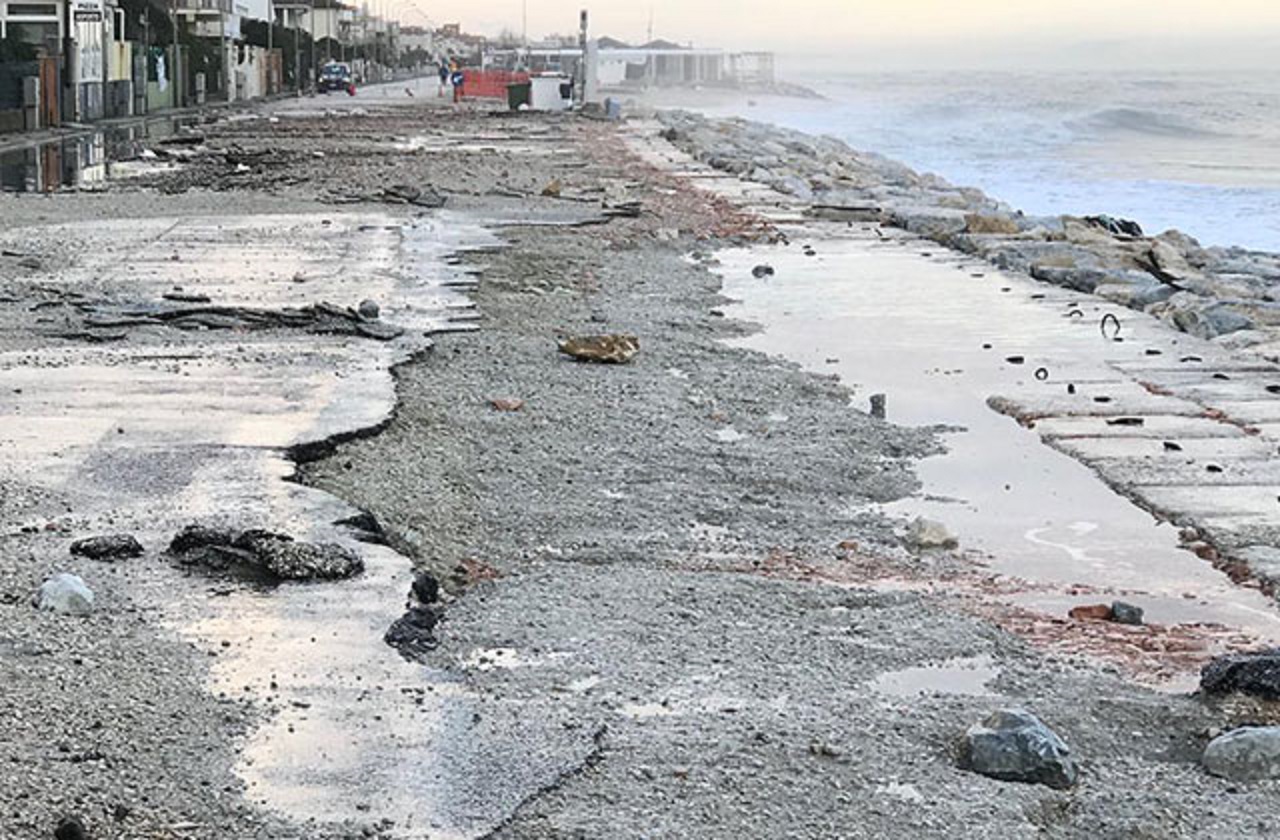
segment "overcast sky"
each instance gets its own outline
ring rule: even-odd
[[[949,57],[1000,62],[992,50],[1025,50],[1032,59],[1046,46],[1059,57],[1100,44],[1158,55],[1163,50],[1171,60],[1246,61],[1254,57],[1275,64],[1280,53],[1280,0],[478,0],[468,3],[443,3],[438,0],[379,0],[409,24],[461,22],[466,30],[492,35],[505,28],[520,32],[523,5],[527,2],[529,36],[575,31],[579,8],[591,12],[593,34],[643,42],[652,12],[654,37],[728,48],[768,48],[784,53],[842,54],[876,60],[892,52],[910,61],[945,62]]]

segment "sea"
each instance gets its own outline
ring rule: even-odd
[[[1280,252],[1280,68],[1261,71],[960,71],[830,72],[786,77],[821,94],[822,100],[767,95],[699,109],[711,113],[736,115],[842,139],[857,149],[878,152],[959,185],[975,187],[1030,214],[1103,214],[1135,220],[1150,234],[1174,228],[1195,236],[1201,243]]]

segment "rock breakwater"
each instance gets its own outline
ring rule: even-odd
[[[880,155],[855,150],[838,140],[742,120],[714,120],[684,111],[660,113],[665,138],[703,163],[746,180],[768,186],[808,206],[813,216],[879,222],[901,228],[1006,269],[1022,272],[1049,283],[1100,296],[1133,309],[1149,312],[1187,333],[1235,348],[1249,347],[1268,355],[1280,355],[1280,308],[1274,293],[1280,282],[1280,255],[1237,248],[1203,247],[1193,238],[1176,230],[1149,237],[1134,223],[1102,216],[1029,216],[977,189],[955,186],[939,176],[918,172]]]

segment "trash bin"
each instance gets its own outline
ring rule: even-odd
[[[532,91],[532,86],[530,82],[524,82],[512,83],[507,85],[507,99],[510,110],[518,110],[523,107],[526,108],[531,105]]]

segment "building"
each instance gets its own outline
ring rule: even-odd
[[[19,2],[0,0],[0,37],[31,48],[38,61],[41,55],[53,64],[25,71],[40,78],[39,98],[44,101],[54,96],[58,101],[55,111],[64,120],[85,121],[132,113],[133,87],[132,47],[125,39],[124,13],[114,0],[75,0],[51,2]],[[54,121],[46,118],[39,121],[46,126]]]
[[[55,2],[17,2],[0,0],[0,38],[5,38],[43,49],[49,54],[60,54],[64,7],[62,0]]]
[[[591,51],[596,57],[595,84],[602,89],[619,89],[676,86],[768,87],[774,83],[773,53],[728,53],[719,49],[697,48],[664,41],[656,41],[636,47],[607,37],[595,41]],[[485,65],[535,72],[557,72],[575,76],[583,51],[575,46],[540,44],[524,49],[493,50],[486,53]]]

